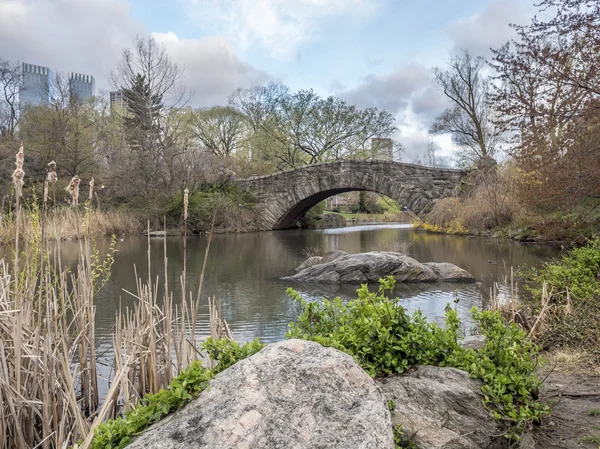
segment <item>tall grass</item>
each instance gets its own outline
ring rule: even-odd
[[[19,234],[29,240],[35,239],[40,240],[42,231],[40,217],[46,215],[43,222],[48,239],[76,240],[86,237],[91,239],[108,236],[125,234],[129,235],[138,233],[142,228],[140,222],[131,216],[117,211],[104,211],[87,208],[82,211],[69,207],[58,208],[54,210],[42,211],[35,206],[30,206],[26,209],[21,210],[19,225]],[[16,215],[13,210],[10,214],[6,214],[0,222],[0,243],[9,244],[14,244],[17,231]]]
[[[47,213],[45,203],[41,210],[34,207],[25,211],[21,203],[18,196],[10,219],[13,239],[6,258],[0,259],[0,449],[25,448],[63,449],[76,445],[86,449],[92,441],[94,429],[107,418],[116,416],[137,406],[141,397],[166,387],[176,374],[203,356],[196,348],[196,319],[202,291],[202,281],[195,297],[185,289],[186,267],[181,277],[183,296],[176,302],[165,278],[163,286],[154,279],[149,257],[146,281],[133,270],[137,280],[135,292],[127,292],[137,299],[134,307],[116,311],[113,340],[114,356],[110,388],[105,398],[100,397],[99,382],[101,378],[97,362],[95,326],[95,297],[108,278],[113,260],[114,244],[104,259],[99,257],[90,238],[101,224],[100,214],[90,212],[80,215],[78,207],[51,214]],[[66,229],[77,229],[79,239],[79,257],[76,266],[63,266],[61,256],[60,240]],[[231,336],[227,325],[219,314],[219,305],[214,298],[210,301],[212,337]],[[53,236],[59,242],[50,248],[48,236]],[[165,245],[165,273],[167,269],[167,258]]]

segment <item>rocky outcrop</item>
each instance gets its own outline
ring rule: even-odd
[[[475,280],[470,273],[455,265],[448,263],[421,263],[410,257],[400,253],[379,251],[355,254],[348,254],[337,250],[333,255],[329,253],[321,258],[315,257],[310,258],[297,268],[297,274],[283,279],[311,283],[345,283],[358,284],[378,281],[381,277],[393,276],[397,282],[474,282]]]
[[[352,357],[339,351],[311,342],[299,340],[289,340],[270,345],[257,354],[234,365],[212,379],[207,389],[196,399],[137,438],[129,447],[133,449],[205,449],[253,448],[390,449],[394,447],[390,415],[378,385],[357,365]]]
[[[493,414],[482,404],[483,397],[480,390],[481,382],[470,378],[469,374],[458,369],[429,366],[421,366],[403,375],[391,376],[380,381],[383,394],[392,406],[392,426],[401,425],[405,438],[411,441],[420,449],[484,449],[501,448],[506,442],[501,424],[493,418]]]

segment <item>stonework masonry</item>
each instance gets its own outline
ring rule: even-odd
[[[467,179],[467,172],[462,170],[433,168],[410,164],[374,160],[376,161],[345,161],[317,164],[269,175],[234,181],[242,188],[252,193],[255,198],[260,217],[260,226],[261,230],[284,229],[292,227],[298,218],[319,202],[333,195],[350,191],[371,191],[385,195],[397,201],[401,206],[405,206],[420,217],[430,211],[437,199],[456,195],[459,187]]]

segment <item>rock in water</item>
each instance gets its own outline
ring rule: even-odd
[[[349,355],[313,342],[298,340],[289,340],[269,345],[259,353],[232,366],[211,380],[208,388],[196,399],[137,438],[128,448],[135,449],[231,449],[235,448],[288,449],[318,448],[323,449],[394,449],[390,416],[378,386]]]
[[[392,413],[392,421],[393,427],[400,424],[405,435],[420,449],[489,449],[502,447],[505,442],[502,425],[494,419],[493,415],[482,403],[483,396],[480,390],[481,382],[471,378],[469,374],[459,369],[429,366],[421,366],[403,375],[395,375],[383,379],[380,384],[385,398],[394,402],[396,408]]]
[[[336,251],[335,258],[331,259],[326,255],[322,258],[311,258],[298,267],[296,274],[283,279],[311,283],[341,283],[358,284],[378,281],[381,277],[393,276],[397,282],[475,282],[473,276],[465,270],[455,265],[448,263],[422,263],[408,256],[396,252],[375,251],[366,253],[350,254]]]

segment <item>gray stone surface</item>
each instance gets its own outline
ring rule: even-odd
[[[393,276],[397,282],[475,282],[474,278],[464,269],[449,263],[421,263],[410,257],[397,252],[375,251],[366,253],[352,254],[337,254],[336,258],[330,261],[325,257],[319,261],[314,259],[306,262],[298,267],[297,273],[283,279],[309,283],[358,283],[377,282],[381,277]]]
[[[385,399],[394,401],[395,409],[392,413],[392,422],[394,426],[401,424],[406,437],[416,444],[419,449],[489,449],[502,447],[506,443],[501,425],[485,407],[482,402],[483,397],[480,391],[480,381],[472,379],[468,373],[457,369],[429,366],[421,366],[403,375],[386,377],[380,383]]]
[[[476,350],[480,349],[484,347],[486,343],[486,337],[483,335],[472,335],[466,337],[461,341],[461,345],[466,349],[472,349]]]
[[[426,167],[418,165],[384,161],[343,161],[311,165],[294,170],[276,173],[271,175],[235,181],[241,188],[253,193],[261,220],[259,225],[261,230],[282,229],[292,227],[298,218],[313,206],[328,197],[340,193],[357,190],[366,190],[381,193],[397,201],[421,217],[431,210],[436,199],[454,195],[458,186],[467,179],[467,171]]]
[[[128,447],[132,449],[248,449],[252,448],[271,449],[354,449],[393,449],[394,445],[389,411],[377,385],[357,364],[350,356],[331,348],[325,348],[317,343],[299,340],[290,340],[269,345],[259,353],[234,365],[214,378],[207,389],[196,400],[141,435]]]

